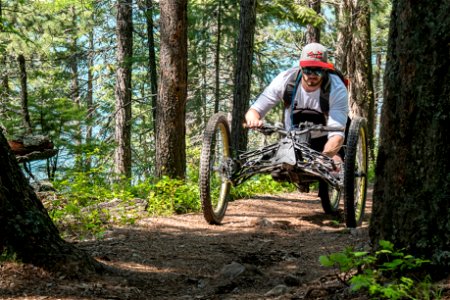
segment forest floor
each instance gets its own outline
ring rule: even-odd
[[[335,269],[322,267],[318,256],[338,252],[350,246],[356,250],[369,249],[368,224],[371,208],[371,194],[368,195],[365,219],[361,227],[354,229],[345,228],[342,217],[325,215],[315,192],[306,194],[294,193],[275,195],[262,195],[251,199],[239,200],[230,203],[222,225],[218,226],[207,225],[201,214],[190,214],[167,217],[142,217],[132,226],[112,226],[103,239],[75,243],[98,260],[116,270],[113,274],[105,274],[83,279],[76,279],[52,275],[41,269],[33,266],[9,262],[0,264],[0,299],[229,299],[369,299],[362,294],[351,293],[337,278]]]

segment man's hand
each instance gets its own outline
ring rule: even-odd
[[[340,171],[342,167],[343,161],[341,157],[339,156],[341,155],[334,155],[332,158],[334,162],[334,166],[335,170],[333,171],[337,172],[341,172]]]
[[[260,116],[258,112],[255,110],[251,108],[247,111],[247,112],[245,116],[246,124],[249,128],[257,128],[262,126],[263,125],[263,121],[262,121]]]
[[[344,141],[343,137],[339,135],[335,135],[328,139],[328,140],[324,147],[323,154],[333,159],[334,163],[333,165],[334,169],[331,173],[336,177],[339,173],[342,167],[343,162],[341,157],[337,154],[342,145]]]

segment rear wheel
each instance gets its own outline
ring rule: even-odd
[[[351,122],[348,134],[344,166],[344,213],[346,225],[348,227],[355,227],[360,225],[363,219],[366,200],[367,186],[368,160],[367,137],[367,132],[365,119],[358,117],[354,117]]]
[[[223,218],[228,204],[228,199],[231,185],[227,175],[230,173],[229,167],[231,158],[230,143],[230,132],[228,122],[224,114],[218,113],[211,117],[204,132],[200,163],[200,172],[199,181],[200,195],[203,213],[205,220],[211,224],[219,224]]]
[[[334,214],[338,211],[340,199],[341,191],[332,187],[332,186],[323,180],[319,180],[319,195],[323,209],[326,214]]]

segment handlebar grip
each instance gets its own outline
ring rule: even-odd
[[[322,130],[325,131],[345,131],[345,127],[334,127],[324,126]]]

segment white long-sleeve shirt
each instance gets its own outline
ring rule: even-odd
[[[329,102],[329,111],[326,125],[334,127],[345,127],[349,111],[348,102],[348,95],[346,87],[340,78],[334,74],[329,74],[331,82]],[[262,119],[266,115],[268,111],[281,101],[283,101],[283,97],[286,87],[292,76],[298,72],[298,66],[282,72],[274,78],[270,84],[269,84],[251,107],[259,113]],[[320,106],[320,88],[313,92],[306,92],[300,82],[294,98],[296,109],[311,109],[319,112],[323,112]],[[285,109],[285,128],[291,128],[291,106]],[[339,131],[328,133],[328,138],[334,135],[339,135],[344,136],[344,132]],[[324,134],[313,135],[312,138],[317,137]]]

